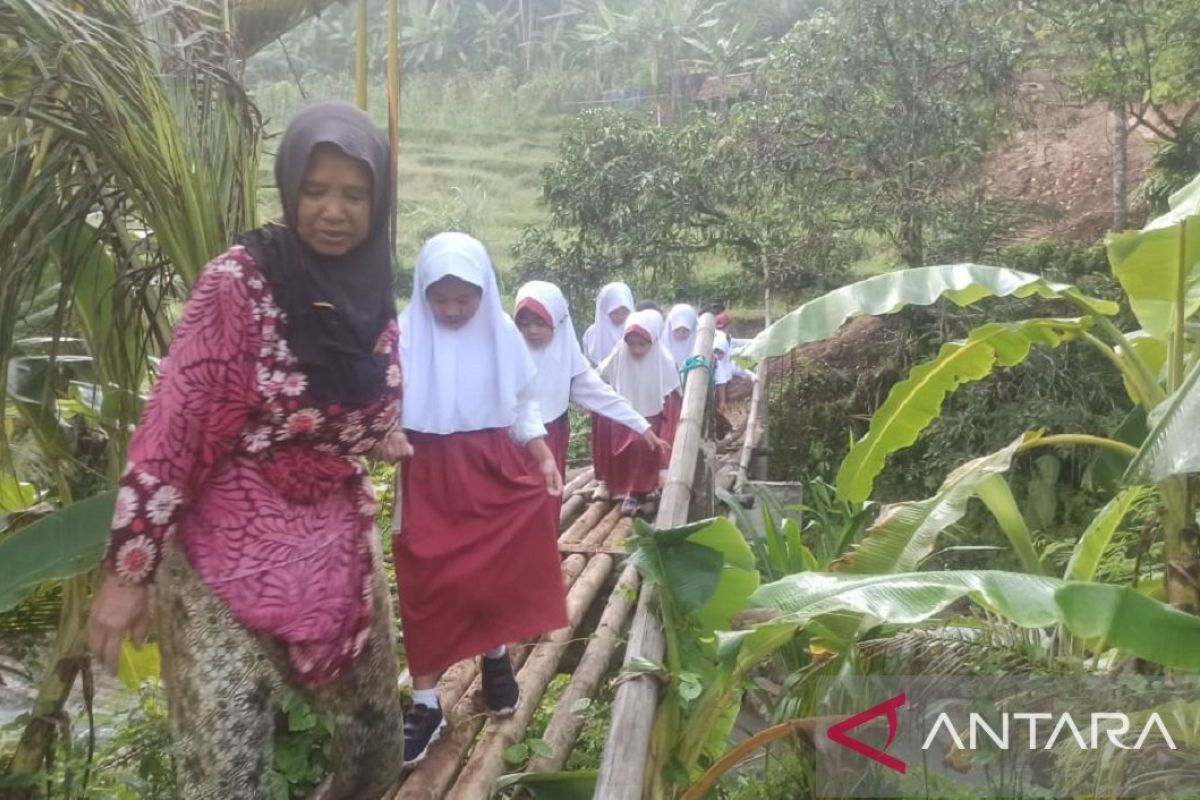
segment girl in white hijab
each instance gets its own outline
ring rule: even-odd
[[[444,724],[436,693],[438,675],[453,663],[482,654],[482,688],[488,707],[499,716],[513,713],[520,698],[505,646],[568,624],[556,539],[561,475],[547,442],[536,398],[535,367],[513,322],[502,309],[492,264],[483,244],[462,233],[442,233],[427,241],[418,255],[412,300],[400,317],[401,361],[405,377],[401,422],[414,451],[401,476],[402,510],[393,548],[406,650],[413,679],[414,708],[405,718],[405,763],[412,765],[422,760]]]
[[[667,324],[666,343],[676,365],[677,370],[682,368],[683,364],[692,354],[695,344],[698,321],[698,314],[693,306],[686,304],[677,304],[671,308],[667,318]]]
[[[714,374],[714,382],[716,389],[714,416],[715,420],[715,432],[719,441],[732,431],[732,423],[728,420],[727,386],[733,379],[757,380],[756,374],[734,363],[731,358],[732,340],[725,331],[716,331],[714,339],[713,359],[715,363]]]
[[[655,434],[649,422],[635,411],[628,402],[604,382],[584,358],[574,329],[566,299],[558,286],[544,281],[531,281],[522,286],[516,296],[515,321],[524,338],[537,370],[537,397],[546,425],[548,443],[558,462],[560,471],[564,471],[570,436],[568,408],[570,402],[578,403],[593,414],[593,419],[604,418],[634,431],[654,450],[665,451],[669,446]],[[604,481],[603,465],[595,465],[597,479]]]
[[[635,303],[632,292],[626,284],[621,282],[614,282],[603,286],[597,297],[594,322],[585,332],[583,338],[583,349],[586,356],[593,365],[598,365],[610,354],[623,335],[623,327],[630,314],[634,311]]]
[[[650,421],[657,435],[668,443],[672,442],[681,409],[681,385],[674,361],[661,342],[664,321],[660,313],[648,310],[634,313],[627,320],[622,338],[613,351],[599,367],[600,376],[631,404],[636,411]],[[619,429],[603,425],[593,432],[594,446],[606,460],[607,483],[612,496],[623,498],[621,513],[629,517],[636,513],[644,497],[660,488],[660,471],[668,465],[666,456],[652,450],[641,440],[623,434]]]

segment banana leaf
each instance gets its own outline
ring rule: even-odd
[[[629,544],[633,548],[630,561],[646,579],[659,584],[681,611],[694,617],[706,629],[729,629],[732,617],[743,610],[747,599],[760,584],[753,551],[736,527],[727,519],[715,518],[668,530],[654,530],[642,521],[636,522],[637,536]]]
[[[1123,477],[1123,483],[1127,485],[1141,485],[1158,483],[1171,476],[1200,472],[1200,412],[1200,362],[1196,362],[1186,376],[1181,386],[1157,408],[1150,418],[1155,423]]]
[[[886,400],[873,415],[868,432],[853,445],[839,468],[837,479],[839,497],[860,503],[869,497],[876,478],[883,469],[887,456],[912,444],[938,416],[946,396],[964,384],[985,378],[998,366],[1008,367],[1023,362],[1034,345],[1041,345],[1053,348],[1078,337],[1091,326],[1087,319],[1032,319],[1014,323],[988,323],[973,330],[965,340],[945,344],[934,359],[913,368],[906,379],[892,387]]]
[[[989,297],[1040,297],[1046,299],[1073,298],[1076,302],[1085,304],[1092,314],[1110,316],[1116,314],[1120,307],[1116,303],[1084,295],[1070,285],[1050,282],[1034,274],[1001,267],[965,263],[898,270],[844,286],[800,306],[765,329],[741,352],[750,362],[785,354],[800,345],[830,337],[847,320],[854,316],[892,314],[909,305],[928,306],[945,297],[960,306],[967,306]]]
[[[750,600],[753,605],[782,612],[771,624],[793,623],[803,626],[826,617],[862,615],[860,630],[880,624],[909,626],[927,622],[963,598],[1022,627],[1033,628],[1061,624],[1072,634],[1165,666],[1200,671],[1200,618],[1175,610],[1126,586],[1060,580],[1056,578],[988,570],[912,573],[861,577],[826,573],[802,573],[762,586]]]
[[[925,500],[904,502],[885,506],[864,539],[847,554],[834,562],[830,568],[834,572],[869,575],[912,571],[932,552],[938,537],[944,530],[964,516],[967,504],[986,480],[1008,471],[1013,458],[1021,447],[1038,437],[1034,434],[1025,434],[1000,451],[964,463],[951,472],[935,495]]]
[[[116,491],[107,491],[70,505],[0,539],[0,561],[4,566],[4,573],[0,583],[0,612],[13,608],[42,582],[70,577],[89,571],[97,566],[106,546],[115,503]]]
[[[1115,276],[1127,293],[1131,308],[1142,327],[1154,337],[1164,338],[1200,309],[1200,175],[1169,198],[1169,212],[1153,220],[1140,230],[1110,234],[1107,239],[1108,256]],[[1175,319],[1182,302],[1183,319]]]
[[[1124,490],[1110,500],[1095,516],[1074,547],[1063,577],[1069,580],[1089,581],[1094,579],[1097,568],[1106,549],[1111,541],[1113,534],[1132,506],[1148,492],[1145,487],[1132,487]]]
[[[591,800],[594,793],[598,770],[585,770],[583,771],[548,773],[522,773],[502,776],[497,783],[497,791],[519,786],[525,788],[538,800]]]

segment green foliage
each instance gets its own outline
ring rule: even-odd
[[[542,278],[554,281],[564,288],[573,307],[586,308],[589,293],[611,279],[622,278],[662,299],[666,288],[691,274],[693,254],[714,247],[714,227],[723,215],[718,206],[710,207],[711,194],[704,171],[702,151],[681,148],[681,137],[674,130],[656,127],[643,117],[611,111],[592,111],[575,119],[563,135],[557,160],[543,170],[544,198],[550,212],[550,227],[529,229],[513,253],[522,279]]]
[[[116,493],[110,490],[71,505],[20,529],[0,539],[0,558],[6,565],[5,579],[0,588],[0,611],[12,608],[43,582],[70,577],[90,571],[98,563],[108,539]]]
[[[308,798],[330,767],[330,749],[332,729],[328,721],[294,692],[289,692],[284,699],[276,724],[276,733],[274,743],[274,765],[272,777],[273,794],[276,800]]]
[[[1009,4],[989,2],[963,3],[947,0],[887,4],[874,0],[850,0],[830,5],[793,29],[768,59],[764,71],[769,102],[751,116],[747,123],[772,141],[770,166],[808,182],[808,197],[836,196],[856,227],[888,234],[909,266],[926,263],[928,230],[955,205],[955,191],[976,175],[988,145],[1002,132],[1008,99],[1016,73],[1020,52]]]
[[[1134,204],[1145,208],[1152,213],[1161,214],[1168,210],[1170,196],[1185,186],[1195,175],[1200,174],[1200,120],[1193,119],[1179,126],[1171,139],[1156,143],[1150,169],[1142,183],[1138,186],[1131,198]]]
[[[58,741],[55,755],[39,781],[47,797],[68,800],[174,800],[178,794],[170,728],[161,684],[152,680],[143,683],[132,693],[123,696],[117,708],[95,708],[94,730],[85,714],[64,716],[61,722],[64,734]],[[20,718],[0,731],[0,741],[18,735],[26,719]],[[0,777],[0,790],[20,783],[9,784],[6,777]],[[6,761],[9,753],[0,751],[0,760]],[[89,749],[95,746],[94,754],[89,759]]]
[[[1200,60],[1200,21],[1190,0],[1051,0],[1037,3],[1035,20],[1050,43],[1048,54],[1073,81],[1081,96],[1124,110],[1163,139],[1174,139],[1194,112],[1200,81],[1194,65]]]

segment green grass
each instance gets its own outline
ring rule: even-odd
[[[465,230],[485,242],[502,275],[511,268],[511,250],[525,228],[546,222],[548,213],[541,204],[541,168],[554,158],[563,118],[529,111],[509,79],[504,76],[457,76],[450,77],[418,76],[402,88],[398,193],[399,225],[397,256],[402,269],[411,269],[421,242],[436,232],[449,229]],[[253,85],[249,89],[263,112],[269,135],[260,173],[260,210],[264,220],[280,213],[271,170],[275,140],[289,117],[306,103],[294,82]],[[307,98],[353,98],[353,86],[350,80],[328,78],[303,85]],[[383,86],[371,86],[367,108],[380,127],[386,129],[386,102]]]

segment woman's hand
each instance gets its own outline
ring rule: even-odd
[[[643,441],[655,451],[664,454],[670,453],[671,445],[654,433],[653,429],[648,428],[642,436]]]
[[[387,433],[370,455],[375,459],[392,463],[396,463],[405,458],[411,457],[414,451],[404,432],[398,428],[394,428]]]
[[[539,469],[546,486],[547,493],[552,496],[561,496],[563,489],[562,475],[559,471],[556,459],[543,437],[539,437],[528,442],[526,446],[529,451],[538,462]]]
[[[149,588],[144,585],[126,584],[114,574],[106,570],[102,584],[93,601],[86,630],[87,646],[110,674],[116,675],[120,650],[127,634],[132,635],[135,645],[140,647],[147,638],[149,626]]]

